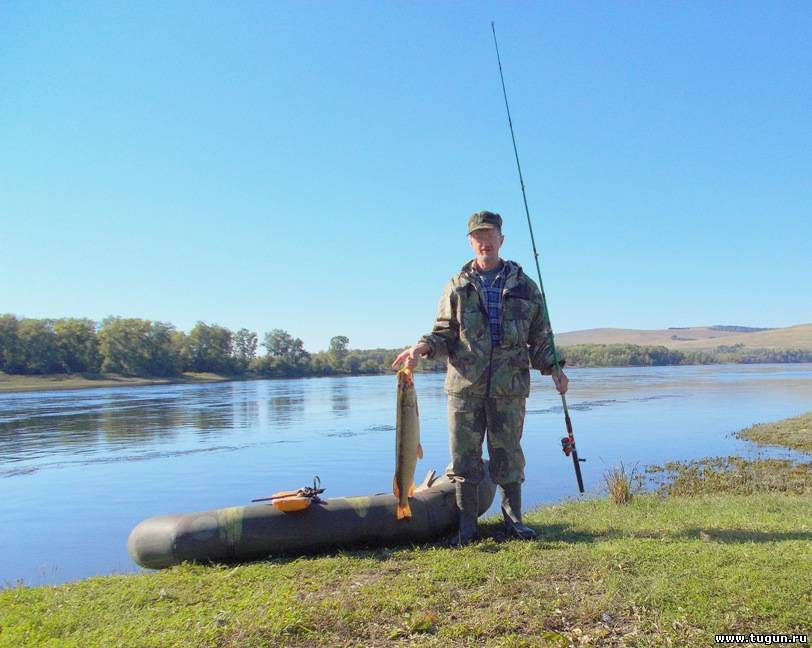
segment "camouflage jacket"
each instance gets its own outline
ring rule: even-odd
[[[479,284],[473,273],[471,260],[446,286],[439,303],[435,324],[431,333],[420,339],[429,345],[428,359],[447,357],[448,364],[445,385],[446,393],[464,396],[519,397],[529,395],[530,377],[529,366],[540,370],[545,374],[550,374],[554,366],[552,347],[553,336],[549,322],[545,316],[542,295],[536,284],[528,277],[517,263],[508,260],[509,269],[502,294],[502,340],[498,347],[492,347],[487,311]]]

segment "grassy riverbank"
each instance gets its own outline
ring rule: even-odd
[[[28,375],[7,374],[0,372],[0,393],[7,392],[20,392],[62,390],[107,387],[126,387],[173,384],[189,384],[215,382],[240,379],[240,376],[229,376],[220,374],[204,372],[187,372],[173,378],[161,378],[157,377],[147,378],[124,376],[117,374],[62,374]]]
[[[730,467],[712,460],[704,470],[682,473],[680,464],[670,464],[672,486],[686,473],[691,486],[634,496],[629,504],[617,505],[606,499],[591,499],[542,508],[526,516],[539,533],[539,541],[496,543],[492,538],[458,551],[432,546],[335,553],[321,557],[270,561],[237,566],[183,566],[158,573],[94,578],[55,587],[17,587],[0,592],[0,646],[368,646],[382,645],[599,646],[712,646],[716,633],[799,634],[812,632],[812,503],[809,464],[777,463],[769,469],[770,480],[751,479],[745,490],[741,480],[718,477]],[[776,488],[782,473],[801,472],[805,488]],[[812,435],[798,422],[789,424],[799,435]],[[486,535],[493,536],[496,522],[485,523]]]
[[[812,454],[812,411],[799,416],[775,422],[757,424],[741,431],[736,436],[759,444],[766,445],[788,447],[798,451]]]
[[[492,645],[712,646],[714,633],[794,633],[811,631],[809,575],[812,571],[812,500],[807,497],[765,494],[753,496],[722,495],[679,498],[638,497],[622,508],[600,499],[546,508],[527,518],[541,533],[537,543],[487,541],[461,551],[432,547],[382,550],[227,567],[184,566],[155,574],[96,578],[58,587],[18,588],[0,593],[0,645],[133,646],[177,646],[378,645],[406,636],[419,645],[456,645],[488,643]]]

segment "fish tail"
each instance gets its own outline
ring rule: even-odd
[[[398,520],[411,518],[412,516],[411,510],[408,501],[405,505],[398,504],[396,508],[396,516]]]
[[[413,385],[413,372],[411,368],[405,366],[397,372],[398,384],[407,387]]]

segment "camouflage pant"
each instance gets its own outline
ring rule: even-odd
[[[526,397],[510,398],[485,398],[461,397],[448,394],[449,441],[452,462],[447,471],[448,477],[455,482],[479,483],[485,476],[482,458],[482,445],[487,431],[487,443],[490,460],[489,469],[491,479],[498,485],[524,481],[525,458],[520,444],[525,414]]]

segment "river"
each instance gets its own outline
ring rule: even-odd
[[[244,504],[254,498],[312,483],[313,475],[319,475],[327,497],[391,491],[394,456],[395,377],[383,376],[247,381],[206,384],[76,390],[0,395],[0,586],[56,583],[94,575],[138,571],[126,553],[126,538],[134,525],[148,516]],[[736,453],[749,456],[758,450],[730,434],[753,423],[794,416],[812,409],[812,364],[572,369],[568,399],[582,463],[587,495],[601,493],[603,472],[622,461],[629,466]],[[561,452],[559,439],[565,435],[561,403],[549,379],[536,377],[528,404],[523,445],[527,456],[525,508],[578,496],[572,464]],[[449,460],[442,374],[416,375],[425,457],[417,464],[420,478],[429,469],[443,470]],[[757,451],[772,456],[793,456],[788,450]]]

